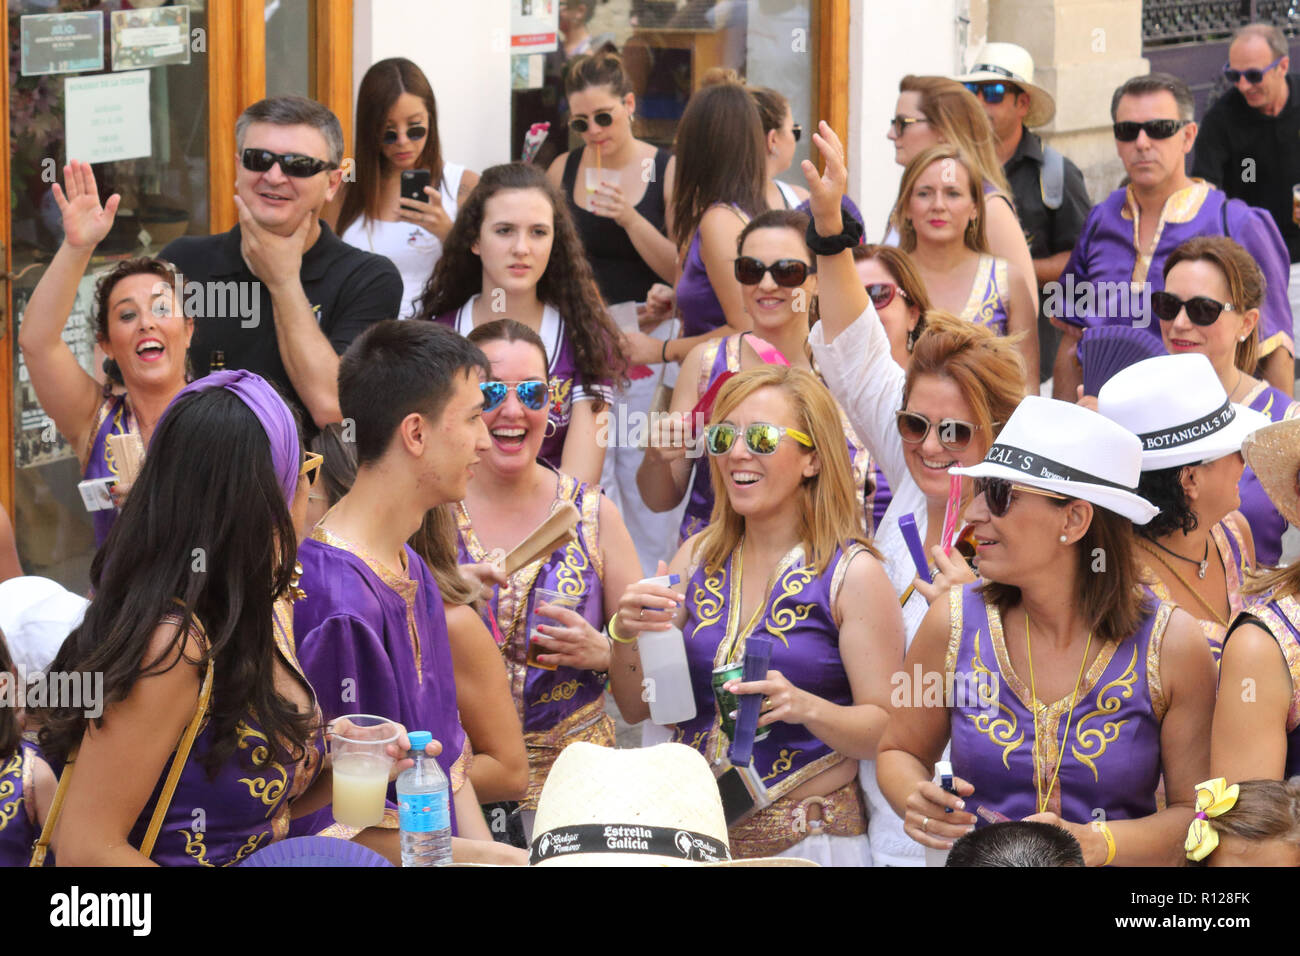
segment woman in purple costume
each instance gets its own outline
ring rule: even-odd
[[[623,375],[619,333],[606,312],[564,198],[542,171],[532,165],[513,163],[488,168],[458,214],[441,256],[417,306],[416,318],[436,321],[465,335],[478,326],[506,317],[521,322],[540,336],[546,348],[550,394],[547,432],[540,451],[542,461],[591,484],[600,480],[605,448],[599,443],[597,414],[607,408],[610,386]]]
[[[981,581],[951,588],[948,601],[935,601],[912,645],[902,672],[943,675],[942,688],[913,687],[893,716],[881,748],[878,771],[882,791],[905,820],[906,833],[925,846],[944,851],[973,825],[1002,818],[1039,820],[1061,826],[1078,839],[1088,865],[1178,865],[1194,809],[1195,783],[1206,778],[1209,762],[1208,732],[1215,692],[1214,667],[1207,642],[1191,616],[1165,602],[1156,603],[1139,587],[1131,524],[1149,522],[1156,508],[1133,493],[1141,470],[1141,442],[1120,425],[1082,407],[1033,396],[1023,399],[981,464],[953,471],[975,478],[975,496],[965,515],[974,527]],[[950,739],[955,795],[932,783],[933,765]],[[1166,807],[1160,810],[1157,793],[1163,772]]]
[[[57,183],[51,189],[63,216],[64,240],[27,304],[19,334],[19,344],[39,403],[78,458],[85,479],[118,478],[118,465],[105,439],[111,434],[139,434],[147,446],[161,414],[187,381],[187,354],[194,322],[184,316],[182,303],[175,298],[177,276],[166,262],[150,258],[125,259],[102,279],[96,289],[92,322],[96,340],[124,389],[114,390],[112,380],[101,387],[83,368],[61,335],[75,304],[77,290],[97,246],[111,230],[120,199],[116,193],[101,207],[91,165],[73,160],[65,169],[66,195]],[[118,513],[116,509],[93,512],[96,546],[102,545]]]
[[[61,865],[230,865],[287,834],[291,817],[313,811],[330,801],[331,775],[323,772],[324,737],[315,696],[297,664],[288,600],[292,592],[297,534],[305,520],[309,484],[293,414],[270,385],[248,372],[220,372],[191,384],[168,409],[158,427],[154,448],[107,542],[91,565],[96,598],[50,668],[55,671],[103,673],[103,715],[88,719],[83,708],[59,707],[40,711],[42,748],[63,771],[66,790],[53,848]],[[167,793],[166,778],[189,726],[198,728],[173,793]],[[138,850],[153,822],[160,828],[147,856]],[[391,836],[382,847],[397,851]]]
[[[34,844],[51,806],[55,789],[55,778],[37,746],[23,738],[22,710],[11,705],[12,699],[0,706],[0,866],[28,866]],[[2,633],[0,633],[0,689],[7,695],[12,693],[19,675]]]
[[[897,672],[903,649],[902,614],[887,575],[861,535],[860,499],[854,493],[838,407],[825,387],[807,370],[771,365],[742,372],[722,386],[706,435],[719,519],[683,544],[668,569],[686,581],[685,595],[642,581],[625,593],[609,630],[615,646],[611,675],[614,688],[633,697],[627,720],[645,719],[649,709],[635,693],[642,679],[637,637],[675,625],[682,627],[697,716],[675,727],[673,739],[699,750],[720,773],[728,771],[728,739],[710,682],[716,668],[742,661],[749,636],[765,632],[773,638],[771,664],[764,680],[745,683],[732,679],[725,687],[737,694],[762,693],[770,704],[758,723],[771,734],[755,744],[751,770],[771,804],[728,830],[733,856],[750,858],[781,854],[809,858],[826,865],[869,866],[865,811],[857,780],[858,760],[872,758],[889,714],[890,676]]]
[[[1300,774],[1300,564],[1294,564],[1256,579],[1247,586],[1247,605],[1232,623],[1224,643],[1220,672],[1221,693],[1216,705],[1211,746],[1211,772],[1232,782],[1254,779],[1284,780]],[[1269,496],[1289,522],[1300,522],[1300,418],[1267,426],[1246,439],[1242,454]],[[1250,694],[1227,689],[1251,688]]]
[[[1250,374],[1258,363],[1260,309],[1265,293],[1263,274],[1249,253],[1235,241],[1223,236],[1202,236],[1179,245],[1164,263],[1164,291],[1152,294],[1151,311],[1158,320],[1164,345],[1171,354],[1198,352],[1208,357],[1231,401],[1266,414],[1274,423],[1296,417],[1300,403]],[[1239,483],[1240,509],[1250,528],[1259,565],[1269,567],[1278,565],[1282,558],[1282,538],[1289,524],[1264,491],[1252,470],[1247,466]],[[1199,322],[1193,322],[1185,305],[1189,301]]]
[[[484,384],[484,420],[492,440],[462,501],[455,508],[461,562],[467,564],[486,561],[493,550],[511,551],[563,504],[572,503],[580,514],[576,538],[517,570],[493,590],[487,604],[495,621],[513,697],[522,723],[529,764],[529,785],[521,806],[526,839],[531,837],[531,818],[551,766],[563,748],[576,740],[614,747],[614,722],[604,709],[604,694],[610,662],[610,643],[601,631],[618,595],[642,575],[635,549],[615,505],[594,486],[546,466],[536,459],[546,422],[545,407],[534,407],[529,386],[543,382],[545,356],[542,342],[523,324],[503,319],[477,328],[470,336],[490,361],[493,380]],[[539,615],[538,637],[532,635],[530,612],[537,587],[576,598],[576,609],[552,607]],[[536,643],[539,654],[529,655],[529,642]],[[619,697],[620,709],[629,705],[628,698]]]
[[[703,529],[709,523],[715,502],[706,461],[690,456],[682,437],[683,429],[694,430],[689,413],[722,375],[769,364],[791,365],[818,374],[807,343],[811,319],[815,320],[817,283],[814,258],[803,239],[809,217],[797,211],[770,210],[753,219],[740,234],[733,270],[743,290],[746,314],[754,330],[708,340],[694,347],[683,363],[668,416],[652,426],[651,440],[638,473],[638,487],[647,506],[660,512],[673,510],[689,492],[689,498],[679,533],[679,544]],[[841,421],[860,502],[873,469],[868,453],[842,412]],[[788,284],[778,284],[774,271]],[[755,275],[760,265],[768,268]]]

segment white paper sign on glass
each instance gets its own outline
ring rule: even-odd
[[[65,79],[65,121],[67,158],[93,163],[109,162],[150,156],[152,151],[150,108],[150,71],[139,71]]]

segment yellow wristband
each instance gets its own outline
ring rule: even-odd
[[[629,645],[636,644],[636,637],[629,639],[621,637],[615,630],[615,622],[617,618],[617,611],[610,619],[607,626],[607,632],[609,637],[614,641],[621,644]]]
[[[1101,866],[1109,866],[1115,858],[1116,854],[1116,844],[1112,833],[1107,823],[1100,821],[1094,821],[1092,825],[1096,830],[1102,834],[1107,844],[1107,857]]]

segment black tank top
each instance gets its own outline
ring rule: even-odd
[[[562,179],[565,198],[586,251],[603,299],[610,304],[628,301],[644,301],[651,285],[662,280],[641,257],[624,229],[609,218],[596,215],[574,203],[573,196],[582,149],[568,152]],[[665,213],[663,180],[670,153],[661,147],[654,157],[654,179],[647,184],[644,195],[635,210],[663,234],[665,228]]]

